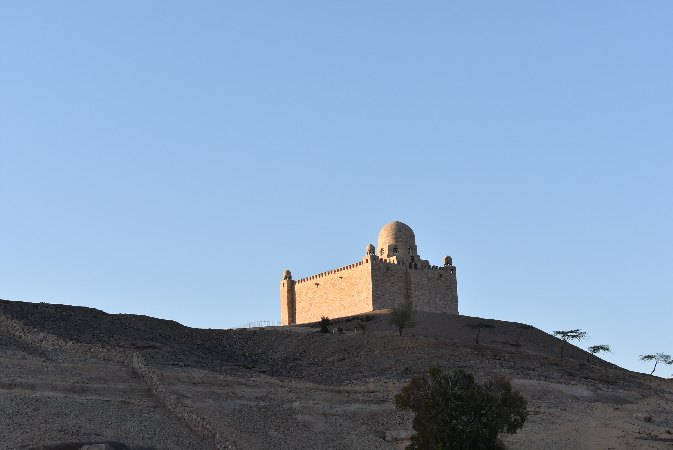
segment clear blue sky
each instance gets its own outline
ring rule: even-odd
[[[672,1],[461,2],[317,1],[264,2],[74,1],[20,1],[0,3],[0,298],[72,304],[173,319],[195,327],[230,327],[256,320],[279,320],[279,283],[283,270],[290,267],[296,278],[358,261],[385,223],[398,219],[414,227],[421,256],[438,265],[449,253],[458,267],[460,313],[529,323],[547,331],[582,327],[591,334],[588,344],[610,344],[615,352],[608,359],[631,369],[646,370],[637,355],[650,352],[673,353],[673,51]],[[657,372],[669,376],[672,367]]]

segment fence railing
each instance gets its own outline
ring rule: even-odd
[[[277,321],[261,320],[262,321],[249,322],[249,323],[238,326],[232,327],[232,329],[258,328],[264,327],[277,326],[281,326],[282,324],[283,323]]]

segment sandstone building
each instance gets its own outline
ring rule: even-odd
[[[319,321],[322,316],[335,318],[395,307],[410,301],[416,310],[443,313],[458,314],[458,303],[456,273],[451,257],[447,256],[442,267],[434,266],[418,255],[414,232],[408,225],[395,221],[384,226],[378,237],[378,250],[370,243],[366,248],[366,253],[362,260],[350,265],[294,281],[289,270],[285,270],[281,284],[281,315],[283,325]]]

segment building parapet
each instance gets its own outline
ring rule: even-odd
[[[404,265],[402,261],[397,261],[392,258],[383,258],[375,256],[367,256],[364,260],[335,269],[326,271],[297,280],[296,283],[298,284],[318,279],[340,272],[352,269],[360,266],[364,264],[375,263],[381,263],[400,266]],[[452,271],[456,270],[454,266],[445,266],[429,265],[424,267],[422,266],[414,270],[418,270]]]
[[[317,279],[340,272],[354,268],[362,265],[366,262],[360,261],[355,263],[335,269],[327,271],[307,277],[300,279],[296,281],[297,284]]]

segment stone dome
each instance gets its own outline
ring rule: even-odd
[[[383,250],[383,255],[391,255],[394,253],[392,248],[397,248],[397,253],[401,255],[408,255],[410,247],[413,251],[412,255],[416,255],[416,248],[415,235],[412,229],[407,225],[398,221],[393,221],[384,226],[381,230],[378,237],[378,248]]]

